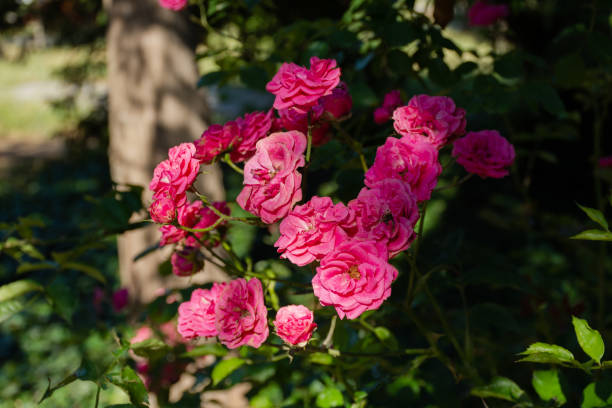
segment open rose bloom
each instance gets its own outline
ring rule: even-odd
[[[288,344],[302,346],[306,345],[310,339],[314,329],[318,326],[313,322],[314,317],[312,312],[306,307],[302,305],[290,305],[282,307],[278,310],[274,324],[277,335]]]
[[[397,132],[404,137],[416,140],[420,139],[424,140],[438,148],[444,145],[454,136],[464,135],[466,126],[465,111],[457,107],[451,98],[442,96],[417,95],[410,99],[408,105],[397,108],[393,113],[394,127]]]
[[[296,265],[302,266],[321,259],[356,230],[355,213],[342,203],[334,204],[329,197],[320,197],[314,196],[310,201],[303,205],[295,207],[280,224],[280,236],[275,244],[282,258],[288,259]]]
[[[414,231],[414,227],[419,217],[418,209],[415,196],[411,192],[409,185],[397,179],[384,179],[369,188],[363,188],[356,199],[349,203],[349,208],[355,213],[358,230],[356,237],[365,240],[374,240],[387,247],[390,258],[407,249],[416,236]]]
[[[217,299],[215,307],[215,324],[219,340],[226,346],[231,349],[246,345],[257,348],[266,340],[269,334],[267,319],[267,310],[265,306],[261,282],[256,277],[248,281],[240,278],[228,283]]]
[[[193,143],[184,143],[170,149],[168,159],[161,162],[154,170],[153,178],[148,187],[152,190],[154,199],[165,198],[169,198],[173,200],[176,207],[183,206],[186,200],[186,192],[192,185],[196,177],[200,167],[200,163],[195,157],[196,149]]]
[[[260,217],[265,224],[273,223],[285,217],[296,203],[302,199],[301,181],[303,176],[297,170],[305,164],[304,153],[307,142],[305,135],[297,131],[275,133],[259,141],[256,146],[256,154],[246,162],[244,169],[244,188],[235,200],[242,208]]]
[[[190,301],[184,302],[179,306],[178,331],[185,339],[192,339],[198,337],[213,337],[217,335],[217,329],[215,325],[215,307],[220,294],[227,285],[224,283],[214,283],[211,289],[195,289],[192,293]]]
[[[458,164],[464,167],[467,172],[476,174],[483,178],[501,178],[508,175],[508,169],[512,164],[515,158],[515,151],[513,145],[511,144],[495,130],[484,130],[477,132],[470,132],[464,137],[459,139],[454,142],[452,154],[456,159]]]
[[[292,108],[300,112],[305,113],[309,111],[318,101],[320,97],[330,95],[339,83],[341,74],[335,60],[331,59],[320,59],[314,56],[310,60],[310,69],[291,63],[284,63],[266,87],[268,91],[276,96],[273,107],[279,110]]]
[[[388,253],[386,247],[373,241],[347,240],[340,244],[333,251],[323,258],[312,281],[313,291],[323,306],[334,306],[340,318],[355,319],[365,311],[378,309],[384,300],[390,296],[392,282],[396,279],[398,272],[393,266],[388,263]]]
[[[417,201],[421,202],[429,199],[437,183],[438,177],[443,169],[438,161],[438,152],[434,145],[419,139],[404,138],[400,139],[389,137],[383,145],[377,149],[376,157],[374,163],[365,174],[365,186],[372,187],[382,180],[391,178],[402,180],[408,184]]]

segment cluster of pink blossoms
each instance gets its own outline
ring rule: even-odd
[[[408,248],[416,237],[415,226],[419,217],[418,204],[430,199],[442,170],[438,157],[439,150],[453,143],[452,155],[467,171],[481,176],[498,178],[506,175],[515,155],[513,146],[496,131],[488,130],[466,133],[466,113],[448,96],[415,95],[404,106],[397,90],[386,95],[374,118],[379,125],[392,118],[393,126],[399,137],[391,136],[377,149],[374,162],[364,175],[364,186],[355,198],[346,204],[315,195],[302,204],[302,170],[305,165],[309,134],[313,147],[329,140],[331,124],[351,117],[352,100],[335,61],[312,57],[309,69],[292,63],[284,63],[265,88],[275,95],[274,111],[248,113],[242,117],[224,124],[210,126],[198,141],[171,148],[168,158],[156,168],[150,187],[155,193],[150,216],[162,225],[162,245],[177,243],[177,249],[172,258],[175,273],[182,276],[191,275],[203,266],[200,246],[212,247],[219,242],[224,225],[218,217],[230,214],[226,203],[203,204],[200,200],[189,204],[186,196],[202,164],[209,164],[221,158],[237,163],[244,162],[243,188],[235,201],[266,224],[279,223],[280,235],[275,245],[280,256],[299,266],[316,262],[316,273],[312,280],[313,291],[323,306],[333,306],[341,318],[355,319],[366,311],[378,309],[391,293],[391,287],[399,272],[388,261]],[[268,338],[269,330],[262,286],[258,279],[245,280],[240,278],[227,283],[216,283],[209,289],[194,289],[190,300],[180,305],[178,328],[183,338],[216,337],[230,349],[245,345],[258,347]],[[316,325],[311,311],[299,304],[279,308],[274,325],[277,335],[290,345],[305,346]]]
[[[197,232],[198,229],[203,230],[212,227],[216,222],[218,227],[216,231],[222,234],[224,224],[219,222],[219,214],[229,215],[230,211],[225,202],[216,202],[212,204],[212,208],[204,206],[202,201],[189,202],[187,198],[187,192],[191,189],[200,169],[201,161],[196,158],[196,148],[193,143],[184,143],[170,149],[168,159],[163,161],[155,168],[153,178],[149,186],[153,193],[153,201],[148,210],[153,221],[163,224],[160,228],[162,235],[159,245],[178,244],[177,251],[172,257],[173,272],[180,276],[188,276],[200,270],[204,266],[198,250],[201,246],[213,246],[219,243],[219,236],[214,239],[204,232]],[[192,234],[183,228],[196,229]]]
[[[221,343],[231,349],[246,345],[257,348],[269,337],[267,314],[261,282],[256,277],[248,281],[240,278],[226,283],[214,283],[211,289],[197,289],[192,292],[191,299],[179,305],[178,332],[187,340],[199,337],[217,337]],[[277,333],[281,338],[290,344],[295,345],[299,344],[304,345],[309,340],[316,325],[313,321],[313,313],[305,307],[300,305],[290,305],[279,309],[275,322]]]

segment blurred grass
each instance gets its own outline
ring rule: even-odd
[[[29,52],[24,58],[18,60],[0,59],[0,139],[21,139],[36,140],[47,139],[58,131],[74,125],[61,110],[55,109],[50,98],[40,97],[42,95],[36,88],[56,84],[60,86],[63,82],[60,74],[65,67],[71,65],[77,65],[93,56],[86,47],[72,47],[70,48],[53,48]],[[22,95],[30,91],[31,95]],[[32,87],[24,91],[24,87]]]

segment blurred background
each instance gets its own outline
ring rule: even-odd
[[[155,165],[164,158],[170,146],[197,138],[209,123],[222,123],[251,110],[268,110],[274,99],[263,89],[281,61],[292,61],[304,65],[312,55],[336,59],[347,68],[346,80],[354,100],[355,116],[369,117],[387,91],[401,88],[405,101],[417,92],[448,95],[468,111],[468,129],[498,129],[517,147],[517,165],[510,178],[495,185],[477,179],[460,191],[448,190],[430,202],[423,250],[431,261],[461,266],[448,269],[437,294],[458,315],[463,306],[455,288],[467,289],[477,342],[505,355],[491,353],[482,363],[487,374],[502,372],[522,378],[512,359],[530,340],[571,341],[570,315],[586,313],[605,335],[612,322],[603,305],[610,292],[605,282],[610,260],[604,246],[566,240],[589,224],[574,202],[607,211],[611,170],[599,165],[599,158],[612,154],[608,111],[612,90],[612,16],[609,2],[509,1],[511,16],[489,30],[467,25],[468,1],[260,1],[256,0],[195,2],[179,13],[160,8],[154,0],[1,0],[0,7],[0,215],[3,239],[17,231],[33,237],[51,248],[45,255],[68,253],[76,236],[84,246],[75,257],[73,272],[48,277],[48,300],[16,305],[22,313],[0,309],[0,407],[34,407],[50,381],[55,384],[78,367],[83,356],[104,355],[114,342],[112,328],[120,326],[133,335],[145,307],[170,285],[165,254],[153,254],[135,264],[133,259],[158,240],[155,228],[126,234],[117,240],[113,234],[146,217],[141,208],[148,206],[147,185]],[[452,406],[452,379],[444,377],[433,390],[410,378],[386,392],[404,401],[406,388],[417,402],[422,394],[440,406]],[[57,391],[42,407],[91,407],[96,397],[96,384],[79,380]],[[242,185],[238,175],[214,166],[203,188],[213,197],[234,199]],[[25,245],[12,255],[6,240],[0,264],[0,283],[12,281],[16,273],[46,273],[15,259],[37,258]],[[362,181],[351,168],[312,188],[345,199],[354,196]],[[262,258],[275,256],[263,235],[246,226],[231,233],[239,255],[258,247]],[[357,126],[370,160],[389,131],[364,121]],[[128,402],[125,392],[112,385],[100,396],[103,404]],[[314,175],[325,181],[328,155],[322,154],[313,163]],[[126,312],[116,296],[125,288],[134,311]],[[410,19],[394,24],[405,8],[418,12]],[[165,323],[166,309],[145,312]],[[437,28],[424,30],[421,17],[438,23]],[[452,183],[452,172],[440,185]]]

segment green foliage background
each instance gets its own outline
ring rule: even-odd
[[[482,29],[465,26],[467,2],[457,1],[455,20],[444,30],[415,9],[412,1],[371,0],[290,2],[213,0],[191,4],[186,12],[202,27],[198,58],[204,71],[199,86],[220,86],[220,94],[234,87],[261,91],[281,63],[289,60],[306,66],[311,55],[337,59],[354,100],[353,117],[343,125],[349,135],[363,146],[368,163],[393,128],[373,124],[372,112],[387,91],[401,89],[405,101],[418,92],[450,96],[468,112],[468,130],[497,129],[517,148],[517,160],[509,177],[501,180],[471,179],[467,184],[437,192],[429,204],[417,263],[422,274],[415,297],[406,305],[410,260],[407,255],[394,261],[400,272],[391,297],[380,310],[353,321],[338,321],[333,346],[345,354],[313,353],[272,362],[277,349],[241,350],[239,356],[196,371],[197,382],[218,390],[246,380],[254,386],[248,395],[254,407],[295,406],[388,406],[408,403],[414,406],[453,407],[492,406],[605,406],[612,393],[605,362],[600,370],[573,328],[572,315],[584,317],[610,343],[610,260],[606,243],[569,239],[577,233],[599,226],[582,212],[575,202],[609,214],[611,170],[597,167],[598,158],[611,154],[609,104],[612,93],[611,5],[605,1],[572,2],[543,0],[509,2],[511,13],[504,23]],[[109,291],[117,287],[113,235],[125,229],[131,213],[140,208],[137,189],[121,194],[112,191],[102,144],[101,150],[87,151],[88,158],[68,164],[45,163],[26,172],[19,169],[0,184],[3,251],[0,280],[3,285],[26,278],[44,288],[13,297],[24,304],[20,314],[0,303],[0,315],[7,314],[0,328],[4,364],[0,369],[0,396],[8,401],[40,399],[49,376],[53,387],[66,377],[124,389],[134,405],[143,404],[142,386],[133,378],[127,341],[141,320],[156,326],[174,318],[177,306],[167,305],[163,298],[128,319],[107,306],[102,314],[93,313],[91,293],[97,285]],[[358,157],[338,139],[314,151],[305,198],[318,193],[349,201],[363,185]],[[235,226],[229,238],[240,258],[250,254],[257,273],[308,285],[312,273],[304,268],[290,270],[269,244],[275,241],[267,230]],[[185,355],[184,345],[171,348],[153,342],[140,348],[160,370],[167,362],[188,362],[198,355],[225,355],[225,350],[204,345]],[[573,352],[582,365],[569,364],[564,351],[545,349],[556,358],[518,364],[519,354],[536,342],[559,345]],[[62,388],[43,404],[92,406],[96,387],[71,397]],[[312,295],[287,285],[275,284],[281,304],[312,301]],[[240,192],[241,177],[227,171],[225,181],[230,201]],[[449,186],[465,174],[458,166],[446,171],[438,186]],[[333,312],[322,308],[317,337],[324,337]],[[94,135],[105,141],[104,115],[89,123]],[[187,393],[177,406],[194,406],[196,395]],[[168,397],[166,388],[157,388],[162,406]],[[449,162],[449,151],[442,151],[441,162]],[[36,211],[42,216],[21,218]]]

